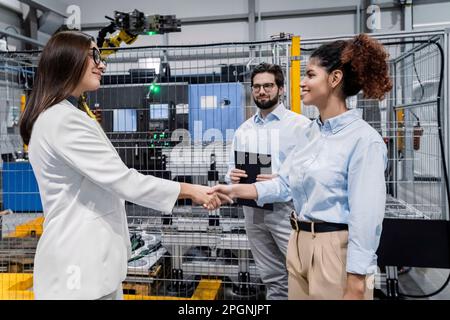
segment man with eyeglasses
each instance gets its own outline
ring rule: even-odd
[[[272,179],[278,172],[284,161],[295,146],[297,140],[310,120],[303,116],[286,109],[282,101],[282,97],[284,93],[284,77],[281,67],[273,64],[261,63],[252,71],[251,79],[252,97],[259,110],[237,129],[234,137],[229,159],[229,167],[226,177],[227,183],[239,183],[241,178],[247,178],[246,172],[235,168],[235,151],[262,154],[267,154],[271,156],[271,174],[261,174],[257,176],[257,182]],[[293,209],[292,200],[285,203],[275,203],[272,210],[247,206],[243,206],[247,234],[250,248],[262,281],[266,288],[266,296],[267,300],[288,299],[288,276],[285,263],[289,237],[291,233],[291,229],[289,217]]]

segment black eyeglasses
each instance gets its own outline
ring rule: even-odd
[[[261,89],[262,86],[266,92],[270,91],[274,88],[275,84],[273,83],[265,83],[263,84],[253,84],[252,86],[252,90],[255,92],[259,92]]]
[[[94,62],[97,66],[101,63],[103,63],[105,66],[106,68],[107,62],[101,56],[101,55],[100,51],[96,48],[94,48],[96,47],[92,48],[92,53],[88,55],[90,55],[93,58]]]

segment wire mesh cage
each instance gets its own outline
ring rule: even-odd
[[[102,88],[89,96],[90,104],[99,105],[103,128],[127,166],[143,173],[177,181],[206,185],[224,183],[233,132],[254,112],[251,101],[250,88],[250,74],[254,66],[262,62],[278,63],[287,70],[289,55],[289,42],[269,42],[256,44],[222,44],[218,45],[132,48],[120,50],[108,59],[108,72],[104,75]],[[221,283],[216,298],[227,299],[259,299],[264,297],[264,289],[259,280],[258,272],[252,257],[245,232],[243,214],[241,208],[234,206],[223,207],[213,212],[209,212],[189,201],[180,200],[172,213],[164,213],[127,203],[127,213],[134,240],[143,245],[136,252],[145,251],[152,252],[144,258],[139,254],[129,263],[129,277],[125,285],[125,292],[143,281],[142,272],[147,276],[149,267],[156,268],[159,273],[154,276],[157,285],[151,287],[150,294],[162,297],[191,297],[196,295],[196,289]],[[153,238],[154,244],[147,244],[145,237]]]
[[[439,91],[442,81],[440,72],[442,64],[440,53],[435,43],[418,43],[410,45],[406,52],[398,55],[392,64],[394,83],[396,89],[393,93],[392,101],[388,107],[389,116],[387,117],[389,137],[391,144],[390,149],[392,156],[390,166],[389,185],[388,216],[408,218],[441,219],[446,219],[446,190],[443,172],[443,157],[440,144],[439,131],[442,125],[438,122],[439,106]],[[442,38],[437,39],[442,46]]]
[[[444,115],[444,104],[443,95],[440,91],[444,81],[441,69],[444,61],[438,45],[444,46],[444,38],[443,34],[433,35],[413,34],[406,37],[378,37],[380,42],[384,44],[389,54],[389,67],[393,88],[383,101],[364,99],[362,93],[348,99],[348,106],[361,109],[363,118],[373,126],[383,137],[388,147],[388,167],[386,173],[387,189],[386,218],[427,219],[447,219],[447,200],[443,168],[443,158],[440,138],[439,131],[444,125],[444,119],[439,123],[438,114]],[[309,40],[307,45],[303,44],[304,50],[321,44]],[[305,112],[316,116],[317,110],[307,105]]]
[[[123,48],[109,57],[107,71],[103,77],[101,89],[88,95],[89,105],[95,112],[105,132],[126,165],[142,173],[172,180],[207,185],[224,182],[233,131],[254,112],[249,88],[250,74],[254,66],[262,62],[278,63],[287,71],[289,55],[289,41],[273,41],[264,43],[169,47]],[[124,293],[136,297],[181,298],[259,299],[264,297],[264,290],[249,248],[244,226],[242,208],[235,206],[224,207],[211,213],[187,200],[179,200],[173,212],[164,213],[130,203],[126,204],[133,254],[129,262],[127,279],[124,283]],[[3,169],[3,195],[7,194],[16,202],[23,204],[25,191],[34,196],[40,197],[27,159],[16,159],[14,155],[23,148],[19,139],[17,145],[10,151],[4,152],[13,158],[4,158]],[[42,208],[39,200],[27,207],[15,207],[5,200],[2,207],[12,213],[3,218],[5,239],[12,238],[17,242],[17,229],[30,231],[20,237],[39,237],[42,232]],[[15,61],[20,69],[29,57],[4,55],[5,60]],[[9,190],[5,180],[22,181],[15,190]],[[4,85],[8,89],[20,83],[17,79]],[[14,245],[4,241],[5,252],[10,252]],[[12,176],[15,171],[27,177]],[[4,268],[10,274],[14,270]],[[20,162],[21,167],[13,167]]]
[[[445,285],[435,292],[425,295],[407,295],[400,292],[398,275],[411,271],[411,267],[432,268],[448,268],[447,258],[438,259],[434,257],[448,257],[448,249],[445,244],[448,237],[447,229],[449,192],[447,175],[446,156],[448,160],[448,111],[448,93],[445,87],[447,82],[444,66],[448,60],[448,35],[440,32],[374,36],[385,46],[389,54],[389,70],[393,84],[393,88],[383,101],[364,99],[361,93],[347,100],[348,106],[361,109],[363,118],[377,130],[384,139],[388,149],[388,158],[387,169],[385,173],[387,194],[383,232],[377,254],[379,268],[374,278],[378,296],[386,298],[428,298],[442,290]],[[303,42],[302,49],[306,51],[324,42],[312,40]],[[302,110],[316,116],[317,110],[308,106]],[[305,71],[305,58],[301,69]]]
[[[18,129],[18,124],[20,113],[24,106],[26,94],[32,89],[34,75],[35,57],[29,54],[21,56],[7,54],[0,56],[0,151],[1,155],[0,164],[0,288],[0,299],[10,299],[23,298],[23,296],[9,295],[6,289],[15,285],[24,277],[30,276],[33,269],[33,262],[37,241],[36,227],[33,232],[33,237],[28,237],[27,231],[19,226],[42,216],[38,190],[30,181],[34,179],[31,168],[28,164]]]
[[[142,173],[176,181],[210,185],[224,182],[234,131],[255,112],[250,87],[250,76],[254,67],[262,62],[276,63],[282,67],[286,78],[284,103],[290,109],[290,86],[291,42],[285,39],[278,41],[187,46],[171,46],[120,48],[107,58],[108,65],[99,90],[88,94],[88,103],[124,163]],[[133,252],[128,264],[128,274],[123,286],[127,299],[229,299],[242,300],[265,299],[265,289],[248,243],[242,206],[231,205],[209,212],[188,200],[179,200],[172,212],[161,212],[126,202],[126,208]],[[433,41],[442,42],[443,35],[410,35],[387,39],[380,37],[390,54],[390,69],[395,89],[381,102],[364,99],[361,94],[348,100],[349,107],[361,109],[365,120],[378,130],[387,143],[389,163],[386,173],[388,195],[386,218],[446,219],[446,199],[439,131],[445,122],[438,123],[439,104],[438,91],[441,81],[441,55]],[[18,134],[17,121],[21,103],[31,87],[39,53],[0,55],[0,91],[0,136],[2,160],[1,190],[3,238],[0,242],[1,299],[32,299],[32,260],[37,241],[42,232],[42,208],[36,183]],[[303,72],[310,52],[326,40],[302,41],[301,63]],[[314,106],[302,106],[302,113],[312,119],[319,114]],[[399,43],[405,40],[418,42]]]

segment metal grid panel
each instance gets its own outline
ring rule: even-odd
[[[89,96],[91,105],[98,104],[102,114],[102,126],[126,164],[144,173],[179,181],[208,185],[224,182],[231,140],[235,129],[254,112],[250,91],[250,74],[253,67],[263,61],[282,64],[286,70],[289,48],[289,43],[265,43],[256,45],[240,44],[185,47],[164,47],[129,49],[120,50],[109,58],[107,73],[104,78],[105,86]],[[158,288],[152,295],[190,297],[202,279],[221,279],[222,287],[218,298],[231,299],[258,299],[264,297],[264,289],[259,280],[259,275],[248,247],[242,210],[236,206],[223,208],[211,213],[187,201],[179,201],[173,213],[163,213],[130,204],[126,205],[130,228],[139,238],[145,231],[156,238],[156,255],[162,257],[141,265],[146,258],[131,262],[129,268],[129,282],[139,282],[138,274],[147,273],[148,265],[160,266],[164,273],[158,275]]]
[[[233,129],[255,112],[249,87],[251,69],[262,61],[282,64],[287,77],[286,92],[290,93],[288,80],[289,42],[272,43],[133,48],[123,48],[110,57],[101,89],[89,95],[89,105],[101,114],[101,124],[125,163],[141,172],[171,179],[207,185],[223,182],[230,145],[225,129]],[[186,201],[179,201],[172,213],[164,213],[127,203],[127,214],[134,251],[129,265],[127,281],[124,286],[125,293],[136,294],[139,299],[145,296],[172,297],[194,297],[205,287],[213,291],[213,285],[204,280],[221,280],[220,289],[216,291],[215,299],[259,299],[264,297],[264,288],[259,280],[259,273],[253,261],[246,237],[242,209],[236,206],[228,206],[214,212],[209,212]],[[439,219],[444,217],[446,201],[442,175],[442,158],[439,149],[436,100],[440,61],[436,48],[431,45],[419,48],[415,45],[389,45],[391,71],[396,89],[381,103],[367,100],[359,96],[349,99],[349,106],[363,108],[365,119],[373,125],[388,142],[389,152],[387,217]],[[39,236],[39,213],[29,212],[15,212],[3,217],[3,235],[10,237],[1,241],[2,270],[9,278],[2,278],[3,284],[21,280],[14,272],[25,273],[32,271],[32,264],[26,264],[36,243],[30,243],[30,237]],[[11,70],[0,87],[7,92],[17,89],[16,100],[27,89]],[[32,55],[2,56],[0,65],[13,62],[21,68],[36,65],[36,56]],[[302,71],[311,50],[324,41],[309,40],[302,43]],[[21,142],[14,144],[14,150],[1,149],[4,160],[15,163],[22,155],[12,152],[21,150]],[[0,139],[7,140],[17,136],[17,125],[4,132],[4,120],[7,116],[2,114]],[[8,102],[11,96],[2,95],[0,113],[8,112]],[[310,117],[318,115],[314,107],[302,106],[302,113]],[[408,36],[408,39],[429,40],[430,35]],[[401,36],[381,41],[388,42],[406,39]],[[30,297],[23,293],[15,293],[17,298]],[[23,199],[23,193],[16,193],[17,199]],[[227,108],[233,108],[229,115],[223,110]],[[289,106],[288,93],[285,104]],[[5,180],[0,186],[4,189]]]
[[[33,79],[32,56],[28,55],[19,58],[15,55],[0,55],[0,188],[0,299],[6,299],[6,290],[22,280],[20,274],[31,274],[33,269],[33,260],[37,242],[37,238],[8,237],[16,232],[15,227],[40,215],[35,212],[17,213],[12,207],[19,208],[29,204],[30,197],[39,197],[38,193],[31,191],[29,181],[26,177],[31,171],[16,170],[12,167],[7,167],[8,164],[13,163],[19,165],[24,165],[24,158],[22,142],[19,135],[18,126],[22,96],[31,88]],[[15,294],[8,298],[17,298]]]
[[[447,219],[447,201],[439,140],[439,126],[437,117],[438,107],[438,86],[440,82],[441,56],[437,46],[431,42],[436,41],[442,45],[445,37],[441,34],[411,34],[406,36],[392,37],[378,36],[380,42],[384,44],[390,56],[389,66],[394,88],[382,102],[363,98],[362,94],[349,98],[347,102],[349,107],[362,109],[363,117],[369,123],[383,136],[388,146],[388,168],[386,174],[388,194],[386,208],[386,218]],[[308,40],[301,45],[303,50],[302,73],[306,68],[307,58],[311,49],[319,46],[323,41]],[[319,111],[313,106],[303,106],[304,113],[311,117],[317,116]],[[442,109],[447,104],[441,96]],[[446,126],[447,122],[442,121],[442,125]],[[407,42],[402,45],[398,42]]]
[[[103,76],[103,85],[98,91],[89,95],[88,100],[91,108],[101,113],[101,124],[124,162],[144,174],[151,174],[169,179],[207,185],[211,185],[224,181],[231,140],[237,127],[254,113],[249,86],[250,74],[253,67],[263,61],[281,64],[286,71],[289,54],[289,43],[284,42],[252,44],[236,44],[190,47],[143,48],[123,49],[109,57],[107,73]],[[188,201],[179,201],[172,213],[164,213],[127,203],[127,213],[134,255],[129,263],[128,277],[124,286],[125,293],[164,297],[192,297],[205,279],[221,281],[215,297],[223,299],[259,299],[264,297],[264,288],[260,283],[258,271],[253,261],[246,237],[242,209],[236,206],[222,208],[210,213]],[[5,237],[18,236],[17,228],[33,229],[33,225],[27,222],[40,216],[15,211],[3,219]],[[15,56],[12,61],[24,62],[29,57]],[[13,249],[13,244],[4,242],[6,252]],[[12,174],[15,168],[7,167],[8,174]],[[15,192],[14,197],[21,199],[21,193]],[[5,272],[15,271],[5,266]],[[35,229],[32,235],[41,235]],[[20,144],[13,150],[21,150]],[[30,231],[24,237],[32,236]]]

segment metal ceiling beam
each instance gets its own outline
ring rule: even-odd
[[[31,7],[38,9],[44,12],[50,11],[55,13],[65,18],[69,17],[68,16],[66,12],[67,6],[67,5],[57,0],[18,0],[21,2],[30,6]]]
[[[173,51],[169,51],[170,55],[169,61],[186,61],[209,60],[234,59],[249,59],[252,57],[250,51],[232,52],[208,53],[202,54],[202,53],[186,55],[179,55]],[[139,59],[145,59],[146,57],[144,54],[142,57],[136,56],[113,57],[108,58],[108,63],[135,63],[139,61]],[[270,50],[265,50],[259,51],[258,49],[258,56],[263,57],[271,57],[274,53]],[[162,59],[164,55],[160,55],[156,56],[151,57],[153,58],[158,58]],[[122,53],[125,51],[117,51]]]
[[[23,23],[23,27],[25,36],[26,36],[33,39],[37,39],[38,35],[38,26],[37,9],[35,8],[30,8],[29,12],[24,22]],[[35,46],[30,44],[31,43],[27,43],[25,46],[26,51],[27,50],[33,50],[37,48]]]
[[[249,41],[256,41],[256,18],[255,20],[256,5],[255,0],[248,0],[248,20],[249,26],[248,24],[249,36]]]
[[[314,16],[319,16],[343,14],[356,13],[357,7],[355,4],[350,6],[331,7],[325,8],[306,9],[296,10],[281,11],[263,12],[261,14],[261,20],[291,18],[309,16],[307,17]]]
[[[17,1],[11,2],[13,1],[4,1],[0,2],[0,8],[4,8],[15,12],[21,14],[22,14],[22,11],[20,3]]]
[[[357,6],[345,6],[343,7],[337,7],[314,9],[281,11],[271,12],[265,12],[261,13],[261,19],[280,19],[316,15],[356,13]],[[246,14],[237,14],[214,16],[197,17],[187,18],[181,18],[181,26],[216,23],[231,22],[249,22],[249,14],[245,13]],[[86,31],[93,30],[98,30],[107,25],[109,23],[105,22],[103,23],[90,23],[82,24],[82,30]],[[253,16],[256,22],[258,20],[258,16],[254,15]]]
[[[402,29],[405,31],[412,31],[413,29],[413,23],[412,8],[412,4],[413,6],[412,0],[407,0],[402,6]]]
[[[366,9],[356,5],[350,5],[347,6],[307,9],[293,10],[279,11],[261,12],[261,20],[280,19],[285,19],[303,17],[348,14],[356,14],[358,10],[364,10]],[[214,23],[249,22],[251,18],[248,13],[243,14],[235,14],[214,16],[210,16],[186,18],[181,18],[181,26],[192,25],[209,24]],[[90,23],[82,24],[82,30],[87,31],[98,30],[107,25],[109,23],[105,21],[104,23]],[[386,10],[390,10],[400,8],[399,4],[395,2],[390,3],[383,3],[379,4],[380,8]],[[250,14],[256,22],[258,19],[258,15],[252,15],[251,9],[249,12]]]
[[[45,43],[43,43],[34,39],[14,33],[8,32],[9,31],[0,30],[0,34],[3,35],[7,36],[8,38],[12,38],[31,44],[36,45],[43,48],[45,45]]]
[[[282,11],[262,12],[261,15],[261,20],[278,19],[282,19],[325,15],[349,14],[354,13],[355,15],[357,11],[365,11],[366,7],[354,5],[350,5],[347,6],[307,9]],[[195,25],[215,23],[234,22],[249,22],[249,15],[245,13],[246,14],[237,14],[212,16],[185,18],[181,18],[181,25]],[[104,23],[86,23],[81,26],[84,31],[98,30],[107,25],[109,23],[105,21]],[[400,3],[396,1],[394,1],[387,3],[376,3],[383,10],[393,10],[401,8]],[[449,0],[415,0],[414,4],[425,4],[446,2]],[[258,16],[255,15],[254,20],[258,21]],[[33,1],[31,0],[21,0],[24,1]],[[48,2],[53,0],[44,0]]]
[[[243,14],[232,14],[228,15],[212,16],[199,17],[185,18],[181,18],[181,25],[190,25],[207,24],[211,23],[234,22],[247,22],[249,18],[247,13]]]

